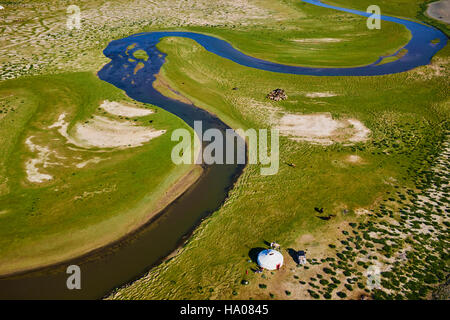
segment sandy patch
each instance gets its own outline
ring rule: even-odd
[[[438,20],[442,21],[448,24],[450,24],[450,0],[440,0],[442,1],[434,2],[428,5],[428,8],[426,12],[429,16],[437,20]]]
[[[133,107],[122,104],[118,102],[105,100],[99,107],[103,109],[109,113],[114,115],[128,117],[140,117],[149,115],[153,113],[153,110],[139,108],[137,107]]]
[[[334,43],[344,41],[344,39],[336,38],[306,38],[304,39],[292,39],[292,41],[302,43],[314,43],[312,44],[321,43]]]
[[[347,121],[353,126],[354,132],[353,136],[348,140],[351,142],[362,142],[367,140],[370,133],[370,130],[364,126],[364,124],[358,120],[354,119],[348,119]]]
[[[299,243],[305,244],[309,243],[315,240],[314,236],[311,234],[305,234],[301,236],[299,241],[301,242]]]
[[[77,168],[83,168],[88,165],[90,164],[94,164],[98,163],[103,160],[104,159],[102,159],[98,157],[94,157],[93,159],[90,159],[86,161],[81,162],[77,164],[76,165]]]
[[[25,164],[26,168],[27,178],[30,182],[36,183],[40,183],[54,179],[51,175],[43,173],[39,171],[39,167],[47,168],[52,165],[61,165],[58,163],[50,161],[51,156],[61,159],[64,157],[58,157],[55,151],[51,151],[48,147],[41,146],[33,143],[31,140],[34,136],[29,136],[25,142],[31,152],[37,152],[37,157],[29,159]]]
[[[305,96],[309,98],[313,98],[332,97],[337,96],[337,94],[330,92],[312,92],[310,93],[306,93]]]
[[[279,124],[276,128],[280,130],[280,133],[291,137],[292,140],[303,141],[325,145],[329,145],[338,142],[358,142],[366,140],[370,131],[360,121],[353,119],[334,120],[329,113],[323,113],[321,114],[310,114],[306,115],[286,114],[280,119]]]
[[[51,128],[59,128],[58,131],[62,136],[66,138],[69,143],[81,148],[126,148],[142,146],[145,143],[161,135],[167,131],[163,130],[155,130],[148,127],[139,126],[130,121],[120,121],[114,120],[101,116],[95,116],[85,124],[76,123],[70,135],[68,131],[68,123],[64,121],[66,115],[62,113],[56,123],[48,127]]]
[[[366,215],[370,214],[370,211],[368,209],[362,208],[358,208],[354,210],[355,214],[358,215]]]
[[[361,163],[363,160],[360,156],[356,155],[350,155],[344,159],[346,160],[344,161],[355,164],[357,163]]]

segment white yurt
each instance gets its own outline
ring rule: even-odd
[[[257,260],[258,265],[263,268],[269,270],[275,270],[280,268],[283,264],[283,255],[278,251],[270,249],[269,249],[261,251],[258,255]]]

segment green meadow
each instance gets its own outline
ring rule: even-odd
[[[272,2],[271,7],[278,10],[277,14],[285,17],[282,25],[270,20],[262,25],[252,25],[236,28],[232,26],[200,27],[192,27],[187,30],[201,33],[210,34],[225,40],[241,51],[252,56],[262,59],[286,64],[308,66],[331,67],[342,67],[366,65],[375,62],[379,57],[395,53],[399,49],[410,39],[410,33],[404,27],[394,23],[384,22],[381,30],[368,30],[365,18],[343,12],[315,6],[299,1],[291,1]]]
[[[284,115],[307,115],[330,114],[333,120],[356,119],[370,130],[369,139],[351,144],[342,142],[322,145],[280,136],[280,169],[274,176],[261,176],[259,165],[247,165],[222,207],[205,219],[178,252],[134,282],[111,292],[110,299],[319,299],[359,298],[363,294],[376,299],[427,299],[448,274],[448,191],[440,192],[447,180],[441,168],[433,169],[442,161],[448,170],[448,163],[442,156],[449,127],[449,73],[450,51],[448,46],[436,55],[430,65],[399,74],[371,77],[318,77],[280,74],[247,68],[208,52],[192,40],[168,37],[157,45],[167,56],[155,87],[164,94],[187,101],[214,114],[234,129],[269,129],[277,126]],[[375,62],[379,57],[394,54],[410,40],[410,33],[403,26],[383,21],[381,30],[367,30],[365,18],[311,5],[298,0],[255,0],[250,2],[271,17],[263,20],[244,6],[244,12],[252,17],[238,19],[240,7],[223,7],[224,0],[208,2],[208,10],[219,12],[231,22],[210,23],[203,15],[197,23],[181,22],[203,8],[186,5],[177,16],[170,0],[162,12],[124,26],[88,25],[88,35],[70,33],[67,39],[80,39],[77,65],[86,72],[64,72],[60,70],[75,70],[73,66],[60,67],[72,59],[59,61],[51,74],[28,76],[0,82],[0,275],[52,264],[75,257],[112,242],[133,231],[170,200],[163,194],[187,173],[200,174],[193,166],[175,166],[169,157],[175,142],[170,141],[170,133],[176,128],[189,128],[182,120],[157,107],[132,100],[120,90],[96,78],[103,43],[132,33],[163,30],[182,30],[209,34],[225,40],[246,54],[263,59],[291,65],[334,67],[360,66]],[[112,121],[131,122],[137,126],[167,132],[140,146],[120,149],[80,148],[64,137],[56,125],[64,113],[69,134],[80,124],[91,126],[100,116]],[[322,0],[333,5],[364,10],[371,4],[379,4],[383,13],[432,23],[448,34],[448,27],[425,16],[426,0]],[[255,273],[254,251],[273,241],[280,243],[286,265],[278,272]],[[142,117],[113,116],[99,106],[106,100],[154,111]],[[366,269],[376,261],[382,268],[381,290],[372,290],[366,286]],[[307,266],[298,266],[289,255],[289,249],[307,250]],[[267,94],[277,88],[284,89],[289,99],[277,102],[266,99]],[[85,0],[82,6],[86,11],[99,6],[97,1]],[[146,50],[137,50],[131,58],[148,60]],[[39,183],[30,181],[30,174],[42,179]],[[385,59],[380,63],[393,62],[398,56]]]

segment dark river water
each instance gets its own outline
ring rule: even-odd
[[[205,171],[201,178],[180,197],[133,235],[83,257],[66,262],[59,265],[0,280],[0,299],[87,299],[100,298],[115,288],[136,279],[161,261],[183,243],[199,223],[212,212],[218,209],[226,198],[229,190],[242,172],[244,165],[211,165],[204,167]],[[204,130],[214,128],[224,131],[229,127],[215,116],[193,105],[184,103],[164,96],[154,89],[152,85],[158,72],[164,63],[166,56],[155,47],[161,38],[172,36],[183,37],[193,39],[210,52],[244,66],[273,72],[303,75],[328,76],[375,76],[403,72],[428,63],[435,54],[447,44],[447,36],[440,31],[427,25],[403,19],[385,16],[381,16],[382,20],[400,23],[410,30],[413,39],[403,48],[409,50],[403,57],[395,61],[381,65],[377,65],[383,57],[368,66],[349,68],[317,68],[283,65],[251,57],[237,50],[225,41],[206,35],[188,32],[153,32],[136,34],[123,39],[112,41],[104,51],[105,55],[112,60],[98,72],[99,78],[123,90],[133,99],[158,106],[183,119],[191,127],[196,119],[202,121]],[[75,263],[81,267],[82,290],[67,290],[66,285],[66,267]],[[127,52],[130,56],[135,50],[144,49],[150,57],[145,63],[144,69],[132,75],[138,61],[130,62],[125,52],[131,44],[137,44]],[[348,12],[363,16],[370,16],[364,12],[327,5],[315,0],[302,0],[311,4]],[[436,39],[440,40],[436,43],[431,43]]]

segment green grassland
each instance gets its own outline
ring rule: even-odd
[[[159,108],[134,102],[113,86],[101,81],[92,73],[69,73],[49,76],[39,76],[0,82],[0,101],[3,107],[0,116],[0,169],[2,181],[0,181],[0,256],[1,274],[45,265],[76,256],[113,241],[129,232],[147,220],[158,201],[169,187],[190,169],[189,165],[175,166],[170,160],[170,153],[174,143],[170,141],[170,134],[166,133],[143,146],[129,149],[107,151],[74,149],[56,130],[47,128],[64,112],[70,116],[71,123],[89,121],[94,114],[104,115],[104,110],[97,110],[103,100],[122,101],[157,111],[147,116],[134,119],[137,124],[170,131],[182,127],[188,128],[181,120]],[[31,183],[26,179],[25,162],[36,155],[24,144],[27,137],[33,137],[32,143],[44,146],[57,153],[58,157],[49,159],[57,165],[39,169],[52,175],[53,179],[47,182]],[[77,168],[74,164],[98,157],[100,162]]]
[[[270,8],[287,17],[281,24],[270,21],[263,25],[251,25],[238,28],[218,26],[214,28],[204,27],[191,27],[187,30],[214,35],[228,41],[241,51],[255,57],[284,64],[329,67],[340,67],[366,65],[375,62],[379,57],[395,53],[399,49],[410,39],[410,33],[404,27],[394,23],[383,22],[382,30],[368,30],[366,24],[366,18],[330,9],[318,7],[300,1],[286,0],[279,3],[272,3]]]
[[[442,140],[448,128],[449,107],[448,78],[450,49],[439,52],[432,65],[400,74],[376,77],[315,77],[278,74],[246,68],[207,52],[194,41],[167,37],[157,47],[168,55],[159,78],[198,106],[212,112],[233,128],[270,128],[282,113],[311,113],[330,112],[334,118],[352,117],[361,120],[371,131],[371,140],[351,146],[339,144],[323,146],[293,141],[283,136],[280,141],[280,172],[272,176],[261,176],[258,165],[247,166],[223,207],[204,221],[178,254],[126,288],[118,289],[111,298],[170,299],[240,298],[244,299],[349,297],[366,288],[345,283],[346,277],[353,276],[362,284],[365,262],[357,259],[371,254],[389,265],[389,257],[406,248],[410,249],[411,263],[395,274],[384,274],[392,282],[383,284],[384,291],[371,292],[377,298],[424,298],[447,270],[448,231],[439,224],[435,240],[412,233],[404,241],[386,233],[379,239],[371,238],[370,233],[381,230],[383,223],[402,234],[418,228],[416,221],[409,228],[409,214],[403,206],[412,205],[420,192],[430,187],[431,175],[430,167],[442,149]],[[403,26],[382,22],[382,30],[367,30],[364,18],[291,0],[254,0],[255,4],[271,12],[271,19],[224,23],[191,25],[158,17],[135,22],[130,26],[103,26],[83,37],[83,29],[68,36],[67,47],[77,44],[58,64],[69,68],[72,55],[78,55],[76,63],[90,72],[56,74],[0,81],[0,273],[53,263],[75,256],[116,239],[145,221],[164,191],[192,167],[174,167],[170,159],[170,130],[186,126],[181,120],[158,108],[134,102],[117,89],[93,76],[102,50],[112,38],[138,32],[161,30],[184,30],[210,34],[224,39],[240,50],[255,57],[293,65],[337,67],[366,65],[399,50],[411,37]],[[158,111],[148,116],[131,120],[168,132],[141,147],[103,154],[70,149],[56,130],[46,129],[64,112],[70,115],[71,125],[102,113],[96,108],[105,99],[132,103]],[[66,159],[53,159],[61,164],[48,168],[54,179],[39,186],[26,181],[24,163],[34,155],[24,143],[31,135],[35,144],[48,146]],[[275,240],[281,244],[287,266],[277,274],[245,274],[255,263],[249,263],[249,251]],[[363,10],[370,4],[380,4],[383,13],[415,19],[421,17],[422,0],[371,1],[367,0],[333,0],[326,3]],[[309,266],[298,269],[284,249],[308,249]],[[289,97],[286,101],[270,102],[265,95],[276,87],[285,89]],[[79,170],[72,163],[87,160],[100,156],[103,160]],[[336,96],[308,98],[305,93],[334,92]],[[97,6],[102,1],[83,1],[82,10]],[[349,155],[358,155],[363,160],[353,164],[346,160]],[[398,283],[398,297],[389,291],[393,283]],[[313,207],[324,207],[324,216],[315,212]],[[209,1],[210,11],[221,1]],[[398,220],[401,230],[388,219]],[[135,59],[147,59],[141,51]],[[240,285],[243,278],[251,283],[246,286]],[[357,214],[361,209],[369,210],[368,214]],[[232,20],[234,12],[224,12]],[[427,252],[427,262],[420,259]]]
[[[434,248],[432,263],[414,259],[414,263],[406,268],[404,279],[395,279],[399,293],[395,295],[381,290],[374,293],[375,298],[423,298],[433,288],[422,280],[430,272],[447,272],[445,242],[448,231],[446,227],[439,226],[439,242],[413,234],[410,241],[392,239],[392,246],[370,237],[368,231],[378,231],[379,225],[388,224],[394,230],[391,219],[402,222],[400,232],[408,232],[403,206],[410,204],[427,185],[424,176],[441,149],[441,143],[448,128],[449,107],[448,85],[449,47],[439,53],[431,67],[422,67],[406,73],[374,77],[315,77],[277,74],[243,67],[209,53],[192,40],[168,38],[158,45],[168,56],[161,74],[171,86],[197,105],[214,113],[234,128],[268,128],[274,114],[331,112],[334,117],[353,117],[362,121],[372,132],[371,141],[350,146],[338,144],[326,147],[296,142],[282,136],[280,143],[280,171],[274,176],[260,176],[257,164],[247,167],[223,207],[202,224],[177,256],[150,271],[147,275],[127,287],[115,291],[111,299],[148,299],[285,298],[331,298],[347,297],[365,288],[363,272],[368,263],[356,260],[364,257],[373,247],[381,259],[388,259],[410,244],[419,257],[428,246]],[[349,65],[371,62],[382,52],[392,52],[407,41],[404,30],[393,28],[385,36],[395,39],[375,54],[366,46],[359,47],[358,59],[352,54],[336,54],[335,48],[323,51],[323,57],[308,53],[303,56],[297,48],[286,54],[264,48],[263,44],[273,42],[276,36],[248,30],[241,34],[215,30],[207,33],[218,34],[246,53],[280,62],[304,64],[307,59],[312,64]],[[280,242],[287,262],[284,272],[259,275],[245,273],[256,265],[248,262],[250,249],[264,247],[264,240]],[[326,291],[313,283],[302,287],[295,281],[297,289],[284,290],[293,287],[292,278],[308,281],[310,273],[317,271],[324,285],[332,281],[323,277],[332,274],[341,279],[339,291],[332,286]],[[327,261],[336,261],[335,254],[341,255],[339,239],[347,244],[355,239],[345,240],[340,236],[349,234],[348,222],[364,234],[365,243],[357,230],[356,250],[348,245],[338,266],[328,268]],[[309,267],[297,270],[285,250],[290,247],[308,250],[314,259]],[[384,1],[382,6],[390,14],[415,17],[419,2],[398,5],[397,1]],[[300,10],[312,10],[317,17],[312,16],[301,27],[306,29],[328,24],[321,9],[308,9],[298,4]],[[274,88],[284,88],[290,99],[280,102],[269,102],[264,96]],[[310,99],[305,97],[304,92],[338,92],[334,97]],[[336,25],[357,28],[355,19],[339,21]],[[320,29],[315,36],[330,37],[336,29]],[[350,155],[359,155],[364,161],[351,164],[344,160]],[[321,219],[314,207],[323,207],[331,219]],[[361,285],[342,284],[349,275],[355,276]],[[333,2],[344,7],[355,2],[342,0]],[[362,216],[356,213],[363,207],[370,213]],[[240,285],[243,278],[251,281],[249,286]],[[412,274],[415,268],[420,271],[415,280]],[[283,38],[287,31],[279,31],[279,38]],[[385,291],[393,288],[385,281]]]
[[[380,6],[382,14],[391,15],[410,18],[419,20],[437,27],[448,35],[450,31],[450,27],[446,24],[431,18],[425,13],[429,4],[439,0],[398,0],[394,1],[386,0],[379,0],[375,1],[367,0],[331,0],[327,2],[339,6],[339,5],[354,9],[365,10],[370,5],[374,4]]]
[[[400,16],[410,18],[415,18],[419,10],[419,6],[426,1],[422,0],[397,0],[393,1],[387,0],[378,0],[374,1],[366,0],[331,0],[326,2],[338,6],[343,6],[347,8],[355,9],[364,11],[371,5],[378,5],[381,9],[383,14],[396,16]]]

